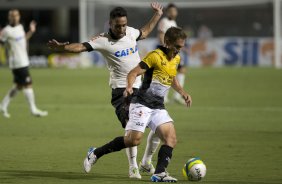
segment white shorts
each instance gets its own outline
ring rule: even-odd
[[[169,116],[168,112],[164,109],[151,109],[141,104],[137,103],[133,104],[130,104],[129,111],[129,120],[126,126],[125,130],[132,130],[139,131],[144,133],[147,126],[154,132],[156,131],[157,127],[161,125],[169,122],[173,122],[172,118]]]

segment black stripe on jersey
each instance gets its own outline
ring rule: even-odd
[[[148,70],[149,68],[149,66],[143,61],[142,60],[139,64],[139,66],[143,69]]]
[[[139,41],[141,39],[142,35],[142,31],[140,29],[139,31],[139,35],[136,40],[137,41]]]
[[[94,50],[91,45],[87,42],[83,42],[85,43],[82,43],[86,48],[88,52],[93,51]]]
[[[132,100],[132,103],[139,103],[148,107],[152,109],[163,109],[165,108],[164,103],[164,98],[153,94],[152,93],[147,91],[148,87],[149,89],[152,81],[152,80],[154,68],[149,68],[147,64],[145,62],[141,61],[139,64],[139,65],[142,69],[146,69],[146,70],[142,84],[137,93],[136,98],[135,96]]]
[[[160,44],[157,48],[161,50],[162,50],[167,56],[169,52],[169,49],[161,45]]]
[[[144,90],[145,91],[149,88],[152,81],[153,74],[154,68],[151,68],[149,69],[145,72],[141,87],[140,86],[140,90]]]

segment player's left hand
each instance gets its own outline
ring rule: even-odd
[[[161,16],[163,13],[163,7],[160,3],[156,2],[152,2],[151,5],[152,9],[156,12]]]
[[[33,19],[30,23],[29,27],[31,32],[34,33],[36,30],[36,23]]]
[[[185,94],[182,95],[183,99],[184,99],[187,106],[187,107],[191,107],[192,103],[192,99],[190,95],[185,93]]]
[[[134,89],[130,88],[127,87],[124,92],[123,95],[125,97],[127,97],[131,95],[132,93],[133,95],[133,90]]]

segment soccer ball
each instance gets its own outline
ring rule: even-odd
[[[184,178],[189,180],[190,181],[199,181],[203,178],[205,177],[206,173],[206,167],[202,160],[200,160],[200,158],[195,157],[197,158],[192,158],[188,160],[186,164],[184,166],[182,170]]]

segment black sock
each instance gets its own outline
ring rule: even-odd
[[[162,145],[158,153],[158,160],[156,168],[155,173],[156,174],[164,172],[168,165],[172,156],[172,154],[173,148],[167,145]]]
[[[95,154],[97,158],[99,158],[106,154],[113,152],[120,151],[122,149],[126,148],[124,141],[124,137],[122,135],[121,137],[117,137],[110,142],[94,150],[94,154]]]

